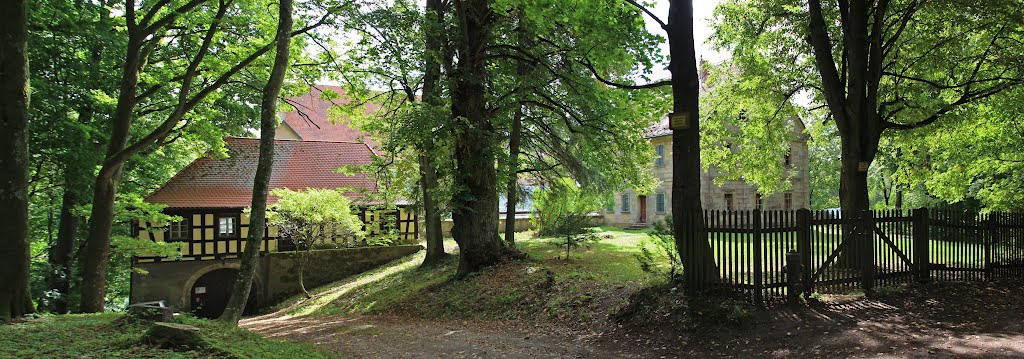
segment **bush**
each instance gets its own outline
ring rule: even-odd
[[[551,235],[559,236],[561,244],[564,244],[566,251],[565,259],[568,261],[571,249],[579,247],[587,243],[599,241],[600,237],[592,230],[592,218],[587,214],[569,213],[565,213],[553,218],[549,218],[548,229]]]
[[[603,201],[602,197],[583,188],[570,178],[560,178],[551,182],[549,187],[536,190],[533,196],[534,210],[531,220],[538,236],[563,235],[557,232],[567,225],[567,221],[584,222],[580,217],[587,217],[586,227],[592,225],[590,221],[590,214],[601,208]]]
[[[636,254],[635,256],[644,272],[654,275],[664,276],[667,280],[671,281],[676,279],[682,275],[683,267],[676,245],[671,217],[669,217],[663,222],[656,222],[652,231],[648,234],[648,238],[639,245],[640,253]],[[661,264],[667,261],[667,269]]]

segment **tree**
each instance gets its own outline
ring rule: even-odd
[[[30,149],[35,171],[30,178],[30,186],[36,189],[30,206],[50,217],[56,217],[56,236],[47,235],[48,263],[45,267],[45,283],[39,303],[41,310],[67,314],[74,275],[74,257],[80,236],[80,225],[84,221],[78,207],[89,202],[93,171],[101,159],[104,127],[108,119],[101,93],[110,93],[115,89],[107,79],[116,61],[114,54],[122,52],[124,43],[119,41],[118,30],[113,27],[107,1],[93,2],[75,2],[64,0],[35,1],[29,12],[29,32],[32,85],[35,100],[30,113],[31,138]],[[57,198],[56,205],[44,200],[47,196]],[[69,47],[83,51],[66,51]]]
[[[29,114],[29,69],[27,39],[27,0],[19,0],[10,2],[0,28],[0,103],[0,173],[0,231],[5,239],[0,244],[0,261],[4,262],[0,269],[0,321],[6,321],[34,311],[28,288],[29,272],[28,208],[29,134],[28,130]]]
[[[417,56],[423,48],[408,48],[409,31],[418,25],[409,21],[409,7],[398,1],[387,9],[368,11],[363,17],[370,20],[367,27],[357,31],[364,42],[345,63],[351,64],[342,76],[355,88],[346,95],[362,93],[385,104],[365,125],[385,135],[382,145],[394,159],[409,158],[408,150],[419,156],[427,153],[442,182],[432,194],[452,192],[452,211],[485,198],[481,192],[498,193],[498,185],[516,193],[519,175],[552,178],[569,176],[587,186],[613,191],[631,186],[646,187],[654,185],[648,168],[654,151],[641,135],[656,111],[644,106],[659,102],[656,97],[611,90],[595,81],[580,59],[589,52],[606,54],[587,65],[616,74],[634,69],[649,71],[648,55],[656,44],[643,28],[642,20],[629,5],[616,1],[552,1],[530,2],[508,0],[493,3],[489,24],[495,33],[509,33],[517,36],[491,36],[481,47],[485,52],[477,58],[485,62],[485,82],[466,75],[461,63],[449,62],[464,40],[442,38],[440,51],[427,50],[425,55]],[[472,125],[451,115],[461,97],[457,85],[472,81],[483,101],[477,109],[488,126]],[[423,102],[417,103],[415,95],[421,78],[426,90],[430,73],[423,70],[430,59],[440,59],[440,86],[424,93]],[[471,164],[468,157],[452,156],[460,140],[473,142],[485,157],[473,156],[481,163]],[[462,222],[483,234],[495,237],[486,248],[503,250],[499,234],[487,225]],[[476,172],[465,172],[466,165],[495,174],[494,186],[467,185],[466,181],[490,177]],[[441,28],[459,29],[459,12],[446,11]],[[519,151],[513,151],[514,137],[516,123],[520,123]],[[598,12],[623,21],[611,22],[596,20],[593,16]],[[460,254],[475,253],[471,250],[460,244]],[[430,93],[437,93],[436,103],[428,103]],[[410,59],[423,58],[425,63],[410,63]],[[438,26],[427,20],[418,26]],[[509,153],[502,149],[508,143]]]
[[[441,74],[443,62],[451,62],[450,57],[446,57],[443,50],[446,45],[444,36],[446,11],[443,2],[439,0],[426,0],[424,23],[422,27],[425,40],[423,85],[421,91],[423,102],[434,107],[443,106],[441,82]],[[422,201],[425,218],[426,253],[424,258],[423,265],[432,265],[440,262],[448,255],[444,250],[441,220],[441,212],[437,202],[438,172],[433,157],[433,141],[424,141],[420,146],[419,162],[421,182]]]
[[[841,142],[839,197],[842,211],[856,217],[870,208],[868,179],[870,167],[877,157],[882,137],[951,120],[947,114],[1016,86],[1024,80],[1021,71],[1022,29],[1019,25],[1022,11],[1019,4],[1008,1],[843,1],[823,4],[818,0],[803,2],[758,0],[754,1],[731,1],[719,6],[716,28],[719,45],[732,48],[743,76],[752,75],[778,78],[765,91],[791,95],[810,90],[813,100],[824,108],[837,129]],[[846,259],[867,246],[845,246],[839,263],[863,269],[861,264]],[[747,66],[760,63],[775,64],[771,66]],[[992,14],[982,18],[973,14]]]
[[[627,89],[642,89],[666,86],[672,86],[673,112],[669,115],[672,130],[673,152],[672,216],[677,245],[684,266],[687,285],[696,288],[704,283],[717,280],[718,274],[710,244],[704,232],[703,213],[700,197],[700,179],[701,165],[700,148],[701,140],[700,117],[700,80],[698,76],[693,31],[693,11],[692,0],[671,0],[667,22],[662,20],[641,4],[633,0],[625,0],[658,23],[668,36],[671,80],[639,85],[622,84],[605,79],[593,71],[598,80],[615,87]]]
[[[454,224],[452,234],[460,249],[460,263],[457,276],[462,277],[483,267],[497,263],[501,255],[502,244],[496,232],[498,225],[497,175],[494,164],[496,152],[492,145],[496,133],[488,108],[486,84],[488,80],[487,55],[488,46],[492,41],[495,16],[489,0],[454,0],[454,14],[459,31],[455,42],[457,50],[457,62],[452,74],[451,99],[452,115],[455,120],[455,176],[456,189],[452,213]]]
[[[266,211],[267,197],[272,169],[275,145],[275,132],[278,125],[277,116],[277,103],[288,67],[291,39],[292,21],[292,0],[279,0],[278,26],[276,36],[276,52],[270,77],[263,89],[263,97],[261,105],[261,134],[258,165],[255,176],[250,217],[250,225],[254,230],[249,230],[245,250],[240,260],[239,272],[228,302],[219,320],[237,324],[246,306],[256,269],[256,262],[263,239],[264,231],[259,229],[266,227]]]
[[[274,189],[271,194],[279,198],[268,215],[269,224],[277,227],[281,236],[294,242],[299,255],[297,259],[299,275],[299,285],[305,295],[309,297],[303,281],[303,275],[309,251],[325,238],[334,235],[351,238],[358,238],[364,235],[361,230],[363,224],[351,207],[351,201],[341,190],[308,189],[303,191],[293,191],[286,189]]]
[[[1019,100],[1024,92],[1023,88],[1016,88],[973,104],[949,115],[960,118],[952,124],[917,130],[913,136],[901,136],[900,140],[894,142],[902,155],[893,166],[892,182],[906,189],[907,205],[903,207],[927,205],[929,195],[949,204],[977,201],[986,211],[1017,211],[1024,208],[1024,187],[1021,183],[1024,169],[1024,107]]]
[[[717,33],[720,45],[732,48],[740,63],[772,63],[778,66],[756,68],[740,65],[743,72],[779,78],[778,87],[766,90],[794,94],[804,90],[812,91],[815,101],[826,108],[838,131],[841,142],[840,202],[844,212],[855,213],[869,208],[868,170],[879,151],[879,143],[884,135],[931,125],[966,105],[989,97],[1020,84],[1023,79],[1020,72],[1021,37],[1019,4],[1006,1],[853,1],[823,4],[817,0],[809,0],[805,5],[792,1],[731,1],[718,8]],[[992,14],[977,19],[974,14]]]
[[[229,10],[253,15],[262,13],[259,2],[220,0],[214,5],[211,0],[192,0],[181,5],[162,0],[153,4],[137,5],[135,1],[127,1],[125,11],[127,46],[106,155],[95,181],[83,274],[81,311],[97,312],[104,310],[106,272],[114,214],[114,202],[123,177],[125,163],[134,156],[148,149],[165,145],[201,120],[216,113],[195,114],[194,110],[200,105],[232,98],[219,91],[236,81],[240,72],[261,59],[266,52],[275,47],[276,41],[266,41],[264,34],[269,32],[260,21],[228,17]],[[333,9],[319,20],[293,31],[292,36],[308,33],[327,22]]]

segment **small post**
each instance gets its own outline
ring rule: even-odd
[[[870,293],[874,289],[875,279],[874,248],[873,244],[874,240],[874,226],[872,212],[869,210],[863,210],[861,214],[860,236],[862,243],[863,257],[861,267],[861,284],[862,288],[866,293]]]
[[[802,277],[803,267],[801,263],[801,254],[794,250],[790,250],[786,255],[786,266],[787,300],[787,304],[791,306],[797,306],[799,303],[799,296],[802,291],[803,293]]]
[[[998,234],[997,217],[998,213],[989,213],[987,216],[987,222],[985,227],[988,233],[987,235],[983,235],[982,237],[984,245],[984,273],[986,281],[991,281],[994,273],[994,267],[992,261],[992,251],[993,243],[998,240]]]
[[[802,288],[804,296],[809,297],[813,291],[811,263],[812,258],[811,237],[811,211],[805,208],[797,210],[797,251],[802,255],[800,256],[802,267],[801,275]]]
[[[752,211],[753,229],[753,245],[754,281],[754,298],[756,306],[764,306],[762,255],[762,243],[761,239],[762,223],[761,210],[756,209]]]
[[[912,238],[914,254],[914,269],[917,282],[922,283],[926,283],[930,281],[929,241],[929,222],[928,218],[929,216],[927,208],[914,209],[912,214],[913,228]]]

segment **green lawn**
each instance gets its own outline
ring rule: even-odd
[[[602,226],[599,235],[605,239],[584,248],[573,249],[569,259],[565,260],[565,251],[556,238],[533,238],[527,233],[517,234],[517,245],[529,258],[489,268],[462,280],[451,280],[458,266],[457,253],[440,265],[428,268],[419,268],[423,253],[403,258],[376,269],[320,288],[312,294],[315,298],[296,304],[300,297],[281,305],[291,315],[333,315],[368,314],[393,312],[428,318],[478,317],[491,319],[525,317],[536,315],[581,318],[592,316],[598,302],[618,301],[625,300],[620,290],[644,286],[655,278],[641,270],[635,256],[639,251],[638,246],[647,236],[647,230],[631,231]],[[445,241],[446,248],[455,248],[454,242],[449,239]]]
[[[143,322],[128,322],[120,320],[122,315],[115,313],[81,315],[61,315],[34,319],[21,323],[0,325],[0,337],[3,343],[0,347],[0,357],[5,358],[299,358],[324,358],[328,356],[311,345],[269,340],[246,330],[223,325],[217,322],[190,318],[181,318],[183,323],[201,328],[204,337],[212,347],[193,351],[175,351],[160,349],[141,343],[140,338],[150,324]]]

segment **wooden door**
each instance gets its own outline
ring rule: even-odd
[[[638,223],[647,223],[647,200],[646,196],[638,196],[639,214],[639,218]]]

